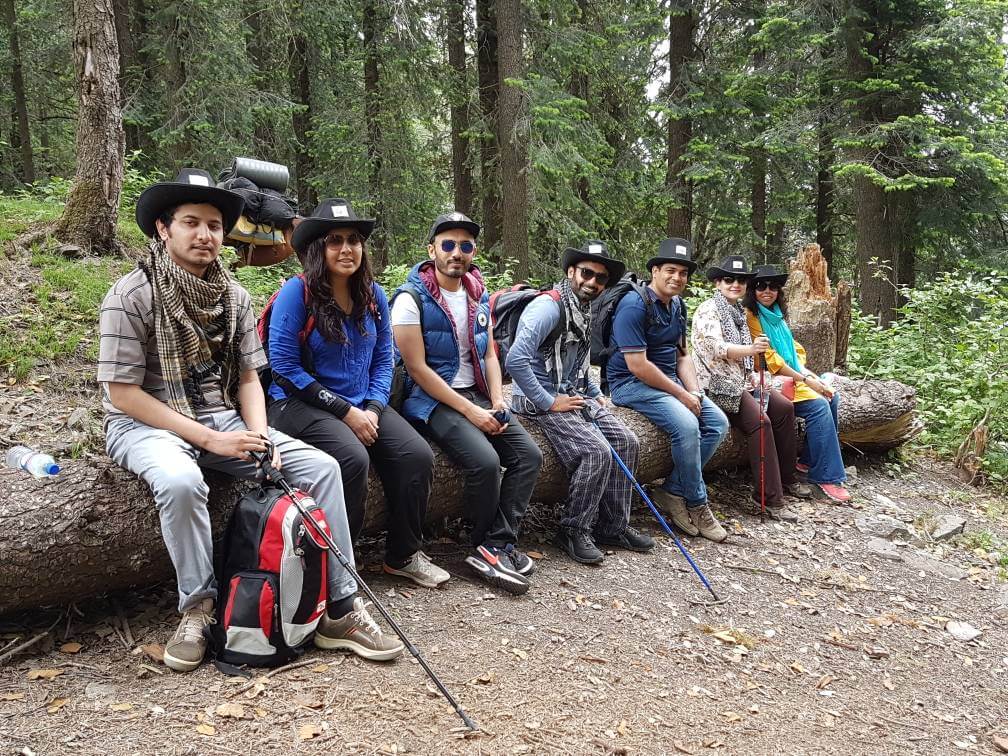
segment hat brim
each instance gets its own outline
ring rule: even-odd
[[[462,229],[470,233],[474,239],[478,238],[481,228],[477,223],[470,221],[448,221],[437,225],[429,236],[428,243],[432,243],[435,237],[442,232],[455,229]]]
[[[689,275],[693,274],[698,266],[697,262],[690,260],[684,260],[680,258],[672,257],[660,257],[652,257],[646,264],[646,270],[649,274],[653,267],[668,264],[675,264],[687,266]]]
[[[731,277],[748,280],[752,279],[753,275],[751,271],[742,272],[725,270],[719,267],[713,266],[707,269],[706,274],[707,279],[712,282],[723,277]]]
[[[626,268],[625,264],[621,261],[596,254],[588,254],[579,249],[573,248],[566,248],[561,257],[561,268],[565,273],[570,266],[575,265],[579,262],[584,261],[594,262],[603,264],[608,270],[610,277],[609,285],[615,284],[624,275]]]
[[[307,246],[333,229],[343,227],[355,228],[366,240],[372,233],[376,222],[375,219],[337,219],[309,217],[301,220],[294,230],[291,239],[291,246],[299,253],[303,253]]]
[[[138,199],[136,209],[136,222],[147,237],[154,237],[157,233],[156,220],[167,210],[183,204],[209,204],[217,208],[221,213],[225,236],[230,232],[239,219],[245,204],[242,196],[234,192],[216,187],[174,182],[163,182],[154,185],[145,190]]]

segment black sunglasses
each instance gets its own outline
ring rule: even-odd
[[[746,284],[748,281],[748,277],[736,276],[722,276],[720,280],[726,284],[731,285],[738,281],[739,283]]]
[[[780,290],[781,286],[777,282],[767,281],[758,281],[755,285],[755,291],[763,291],[769,289],[776,292]]]
[[[468,241],[456,242],[455,240],[445,239],[441,241],[440,246],[443,252],[450,253],[454,251],[457,245],[462,254],[468,255],[473,253],[475,249],[475,243]]]
[[[330,233],[325,238],[326,245],[338,248],[342,248],[345,244],[354,247],[361,246],[364,240],[362,235],[356,232],[352,232],[346,235],[339,233]]]
[[[596,279],[600,285],[605,286],[610,278],[609,274],[605,272],[600,273],[588,268],[580,266],[576,266],[576,270],[580,272],[581,276],[586,283]]]

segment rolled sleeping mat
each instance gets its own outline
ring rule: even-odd
[[[268,188],[282,193],[286,191],[289,183],[290,175],[288,167],[281,164],[250,158],[236,157],[228,171],[229,177],[244,177],[251,181],[260,188]]]

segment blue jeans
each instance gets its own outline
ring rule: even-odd
[[[828,402],[823,398],[800,401],[794,404],[795,414],[805,419],[806,433],[805,444],[798,461],[809,467],[808,480],[814,483],[839,484],[844,482],[846,478],[838,436],[838,410],[840,398],[839,392],[834,392],[832,400]]]
[[[634,409],[644,415],[669,435],[674,468],[661,487],[668,493],[682,497],[688,507],[698,507],[707,503],[707,491],[702,475],[702,468],[712,456],[729,429],[729,421],[723,412],[709,399],[703,398],[699,418],[677,399],[668,393],[651,387],[635,379],[613,389],[612,398],[616,404]]]

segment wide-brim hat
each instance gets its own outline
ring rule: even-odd
[[[350,227],[355,229],[366,239],[370,236],[376,223],[375,219],[362,218],[357,215],[350,201],[342,198],[328,198],[320,201],[311,215],[300,220],[291,237],[291,245],[299,255],[303,253],[307,246],[333,229],[343,227]]]
[[[570,266],[582,261],[589,261],[603,264],[608,270],[610,278],[609,285],[615,284],[624,274],[626,267],[624,263],[611,255],[604,242],[599,240],[589,240],[580,248],[567,247],[561,257],[561,268],[565,273]]]
[[[428,243],[432,243],[434,239],[438,234],[448,230],[457,229],[462,229],[470,233],[474,239],[478,238],[481,228],[479,224],[473,221],[461,212],[453,211],[453,212],[442,214],[437,217],[432,225],[428,237]]]
[[[725,258],[717,265],[709,267],[706,272],[706,277],[711,281],[715,281],[726,276],[748,279],[752,277],[752,272],[743,256],[733,255]]]
[[[211,176],[207,171],[191,168],[183,168],[174,182],[159,182],[147,188],[138,198],[135,215],[139,228],[149,237],[154,237],[157,233],[156,220],[163,215],[165,211],[186,203],[209,204],[215,207],[221,212],[224,231],[225,235],[234,227],[244,208],[244,200],[239,194],[216,186]]]
[[[782,288],[790,275],[777,266],[771,265],[761,265],[754,268],[752,274],[752,281],[754,284],[759,281],[767,281],[775,283]]]
[[[649,273],[653,267],[669,263],[685,265],[690,275],[697,269],[697,263],[692,259],[693,245],[689,240],[678,238],[669,238],[663,240],[659,245],[658,254],[647,262],[646,269]]]

